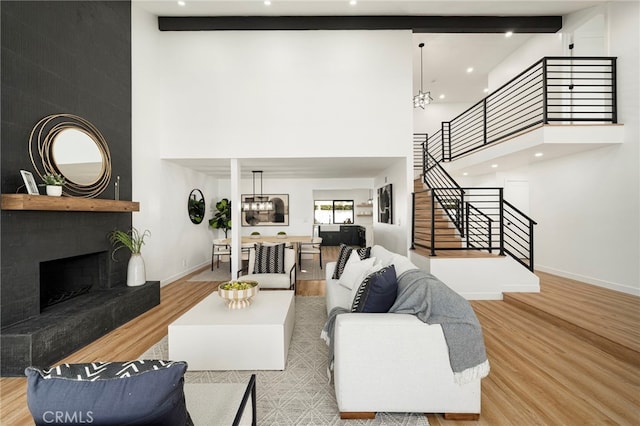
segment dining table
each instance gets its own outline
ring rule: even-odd
[[[243,245],[247,244],[258,243],[290,243],[296,245],[302,243],[312,243],[312,236],[308,235],[298,236],[283,235],[285,236],[271,235],[259,235],[257,236],[243,236],[241,241]],[[220,241],[221,244],[225,244],[232,245],[232,238],[227,238]]]

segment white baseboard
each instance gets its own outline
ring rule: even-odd
[[[207,261],[192,267],[186,270],[164,279],[160,281],[160,286],[162,287],[166,285],[176,281],[202,268],[211,264]]]
[[[622,292],[640,297],[640,288],[636,288],[595,278],[573,273],[566,271],[542,265],[535,265],[535,270],[579,281],[585,283],[590,284],[609,289]]]

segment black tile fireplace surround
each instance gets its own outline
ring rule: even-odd
[[[126,229],[131,226],[131,213],[9,211],[3,210],[0,214],[2,219],[0,302],[1,325],[0,334],[0,376],[24,376],[24,369],[28,366],[48,367],[68,355],[155,306],[160,302],[159,281],[150,282],[138,287],[126,287],[127,255],[118,252],[119,262],[111,259],[112,247],[106,235],[115,228]],[[48,286],[60,284],[63,291],[75,292],[77,287],[90,287],[87,291],[67,300],[45,306],[41,304],[42,286]]]
[[[1,376],[24,376],[24,370],[28,366],[48,367],[78,349],[97,339],[112,330],[159,304],[159,281],[154,281],[138,287],[129,287],[123,286],[89,292],[50,307],[38,316],[2,329],[1,339]]]

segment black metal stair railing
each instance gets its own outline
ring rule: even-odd
[[[503,234],[504,244],[504,251],[518,262],[533,272],[534,267],[534,230],[533,228],[537,223],[532,219],[507,201],[504,199],[503,204],[504,230]]]
[[[463,237],[464,235],[464,228],[463,215],[461,210],[464,199],[464,191],[458,184],[435,159],[426,150],[427,146],[425,143],[423,153],[423,177],[424,181],[431,190],[435,200],[441,207],[458,230]],[[435,206],[436,202],[432,202],[432,206]]]
[[[442,123],[441,129],[429,138],[428,148],[431,155],[439,161],[450,161],[492,144],[506,139],[540,125],[552,123],[617,123],[617,104],[616,57],[544,57],[480,101],[450,121]]]
[[[430,189],[429,194],[431,198],[430,229],[425,232],[416,229],[416,193],[413,198],[414,212],[412,246],[426,246],[435,256],[435,250],[478,249],[507,254],[532,271],[534,266],[533,226],[537,223],[503,198],[501,188],[461,188],[440,164],[460,157],[497,142],[503,141],[537,126],[552,123],[566,124],[579,123],[617,123],[617,102],[616,57],[544,57],[464,112],[448,122],[442,122],[440,130],[431,136],[422,134],[414,138],[414,146],[425,137],[422,147],[423,180]],[[449,231],[435,213],[442,210],[457,230],[455,235]],[[416,238],[416,235],[429,235],[430,239]]]

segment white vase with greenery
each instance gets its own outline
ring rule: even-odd
[[[110,240],[114,246],[112,253],[112,257],[115,261],[114,254],[120,249],[126,247],[131,252],[131,256],[129,260],[127,271],[127,286],[138,286],[146,283],[146,273],[144,260],[141,254],[141,248],[144,244],[144,238],[150,235],[150,230],[145,230],[142,234],[134,227],[128,232],[117,230],[112,231],[109,236]]]

